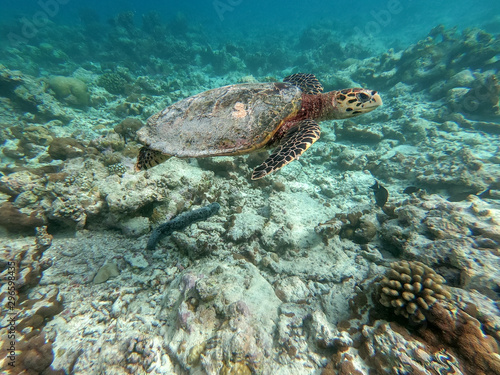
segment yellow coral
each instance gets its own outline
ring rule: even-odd
[[[439,300],[449,299],[451,295],[442,284],[446,281],[444,278],[436,273],[429,267],[418,261],[402,261],[392,263],[390,268],[381,282],[380,303],[386,307],[392,307],[397,315],[401,315],[416,322],[420,322],[426,319],[422,310],[427,310]]]
[[[221,375],[251,375],[251,372],[252,373],[250,369],[245,363],[241,362],[237,362],[233,364],[231,365],[233,366],[227,366],[225,363],[224,365],[220,372]]]

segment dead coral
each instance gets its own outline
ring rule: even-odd
[[[372,326],[363,324],[361,344],[359,350],[360,356],[370,367],[369,374],[409,374],[418,375],[441,374],[454,374],[471,375],[464,372],[455,352],[440,345],[436,347],[429,345],[404,327],[394,322],[389,323],[383,320],[376,320]]]
[[[442,85],[443,79],[449,79],[454,72],[459,72],[465,69],[479,70],[494,69],[498,66],[497,56],[500,49],[500,42],[498,38],[478,29],[466,29],[459,33],[457,28],[446,29],[443,25],[439,25],[430,32],[428,37],[410,46],[400,53],[390,50],[379,57],[368,61],[350,77],[356,80],[366,82],[379,88],[384,87],[391,87],[401,82],[423,88],[427,88],[433,85]],[[442,92],[438,87],[434,87],[433,92],[442,94]]]
[[[0,64],[0,93],[3,97],[8,94],[14,90],[14,88],[21,84],[23,79],[22,77],[22,73],[18,71],[12,71],[7,69],[4,65]]]
[[[114,131],[122,136],[126,141],[132,139],[136,139],[136,133],[144,124],[139,119],[131,117],[127,117],[114,127]]]
[[[364,373],[356,369],[356,368],[353,362],[353,358],[350,354],[340,351],[333,355],[330,362],[328,363],[326,367],[322,370],[321,375],[364,375]]]
[[[493,115],[498,114],[499,109],[500,85],[495,75],[490,75],[483,77],[476,75],[476,79],[473,84],[471,89],[465,94],[462,100],[463,109],[462,113],[467,112],[467,108],[471,114],[484,115]]]
[[[11,173],[0,177],[0,192],[4,193],[11,196],[12,198],[16,198],[20,194],[27,191],[30,191],[34,193],[37,193],[44,190],[44,183],[43,178],[29,171],[25,170],[20,171]]]
[[[45,224],[45,219],[39,216],[37,212],[33,211],[29,214],[24,213],[19,210],[10,202],[5,202],[0,205],[0,225],[6,228],[9,232],[18,233],[29,233],[34,234],[34,229],[41,226]]]
[[[36,229],[35,246],[23,246],[22,249],[10,251],[6,254],[9,254],[5,257],[10,259],[19,265],[19,271],[16,276],[16,287],[18,291],[23,292],[32,287],[38,284],[43,271],[51,266],[51,262],[41,262],[40,260],[44,251],[50,247],[52,243],[52,235],[48,234],[46,227],[39,227]],[[22,302],[19,299],[19,304]]]
[[[443,286],[445,279],[436,273],[429,267],[418,261],[401,261],[392,263],[391,267],[384,278],[381,282],[381,292],[379,302],[386,307],[392,307],[397,315],[401,315],[415,322],[421,322],[426,319],[422,311],[426,311],[439,300],[451,299],[451,295]]]
[[[71,158],[79,157],[84,155],[85,151],[85,147],[73,138],[54,138],[48,150],[49,155],[56,160],[65,160]]]
[[[29,144],[34,144],[38,145],[45,146],[49,145],[52,141],[54,137],[54,134],[44,126],[36,126],[32,125],[28,126],[18,125],[10,128],[11,133],[15,138],[19,139],[22,146]]]
[[[45,334],[42,330],[46,323],[63,310],[62,299],[57,288],[52,289],[46,292],[37,291],[37,298],[30,296],[30,289],[38,284],[43,270],[47,269],[52,264],[40,260],[44,251],[51,246],[52,236],[48,234],[45,227],[37,229],[37,236],[33,245],[26,245],[21,247],[4,244],[0,250],[4,258],[17,265],[15,269],[15,281],[17,293],[15,327],[9,324],[9,334],[14,329],[17,343],[14,349],[11,341],[5,340],[0,343],[0,350],[7,353],[15,352],[14,366],[8,366],[7,362],[13,359],[6,356],[0,357],[0,367],[6,369],[5,374],[64,374],[64,370],[54,370],[51,366],[54,358],[52,342],[46,339]],[[7,300],[9,283],[3,283],[0,288],[0,300]],[[7,280],[9,268],[5,268],[0,275],[3,280]],[[6,324],[9,315],[3,314],[2,325]]]
[[[38,373],[57,374],[64,374],[63,370],[55,371],[50,367],[54,359],[54,355],[52,349],[52,344],[49,340],[48,343],[45,338],[45,334],[42,332],[33,331],[31,337],[21,349],[16,362],[16,367],[12,370],[20,372],[11,372],[13,373],[40,374]]]
[[[461,362],[467,370],[467,374],[484,375],[500,374],[500,357],[497,343],[493,337],[484,334],[481,328],[481,323],[476,319],[461,309],[446,307],[439,304],[434,304],[429,310],[427,314],[427,321],[431,324],[427,327],[422,327],[418,333],[430,344],[440,347],[445,343],[454,349],[460,356]]]
[[[50,130],[43,126],[33,126],[17,125],[9,128],[9,136],[13,139],[18,139],[17,148],[5,148],[1,151],[7,156],[14,159],[18,159],[24,156],[31,158],[36,156],[36,155],[45,151],[45,147],[50,144],[55,136]]]
[[[44,123],[49,120],[57,119],[66,123],[70,121],[74,114],[71,110],[67,110],[60,105],[54,97],[46,92],[47,85],[44,81],[22,73],[18,71],[10,71],[0,64],[0,96],[7,97],[15,104],[17,109],[23,113],[28,112],[28,117],[39,123]]]
[[[336,214],[334,218],[319,224],[315,229],[316,232],[322,236],[324,242],[327,243],[329,239],[337,235],[341,238],[348,239],[360,244],[365,244],[373,240],[377,233],[378,227],[375,218],[371,216],[368,210],[353,212],[347,214],[343,213]]]
[[[383,134],[379,131],[374,130],[368,127],[360,127],[355,124],[352,120],[344,120],[346,121],[335,123],[335,134],[338,140],[346,140],[354,142],[358,142],[375,143],[380,142],[383,138]]]
[[[92,139],[89,146],[94,148],[101,153],[109,153],[113,151],[122,151],[125,146],[125,142],[123,138],[118,134],[117,134],[111,132],[107,134],[93,139]]]

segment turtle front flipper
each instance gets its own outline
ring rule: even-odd
[[[315,76],[316,75],[310,74],[301,73],[297,73],[288,76],[283,79],[283,83],[284,82],[290,83],[300,88],[303,93],[315,95],[321,93],[323,90],[323,86]]]
[[[171,156],[149,148],[144,146],[140,149],[135,168],[136,171],[146,170],[155,166],[169,159]]]
[[[305,152],[320,136],[320,127],[315,121],[308,119],[299,122],[290,128],[283,138],[276,150],[260,165],[255,168],[252,174],[252,180],[259,179],[281,168],[287,164],[299,158],[301,154]]]

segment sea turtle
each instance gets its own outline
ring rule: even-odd
[[[360,88],[353,88],[322,93],[323,87],[313,74],[296,73],[286,77],[282,82],[237,84],[209,90],[182,100],[153,115],[147,120],[147,124],[138,131],[138,138],[145,146],[140,150],[135,170],[143,170],[153,167],[172,156],[181,157],[202,157],[244,154],[270,147],[276,147],[274,151],[263,163],[255,168],[252,174],[252,180],[261,178],[279,169],[296,159],[320,137],[320,127],[316,121],[350,118],[373,110],[383,103],[377,91]]]

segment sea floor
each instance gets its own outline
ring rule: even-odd
[[[322,137],[301,158],[262,180],[250,181],[251,169],[264,160],[267,152],[243,156],[169,160],[147,171],[137,172],[133,168],[140,145],[134,134],[150,115],[184,97],[225,84],[279,80],[296,68],[242,71],[254,61],[239,50],[223,49],[200,55],[210,68],[180,72],[162,62],[164,81],[135,69],[72,63],[59,71],[18,64],[11,49],[0,68],[0,211],[2,280],[15,273],[16,300],[15,359],[0,358],[8,373],[132,374],[500,374],[500,307],[500,165],[499,68],[500,40],[478,29],[461,32],[437,27],[428,37],[400,51],[391,50],[372,57],[357,56],[329,72],[319,63],[310,67],[328,90],[360,86],[379,90],[385,105],[356,119],[322,122]],[[221,204],[217,214],[162,239],[153,251],[145,248],[152,229],[182,213],[214,203]],[[3,303],[3,327],[9,326],[8,304]],[[31,52],[45,54],[58,50],[40,46]],[[7,302],[9,282],[2,283],[1,296]],[[377,180],[383,191],[376,195],[373,187]]]

